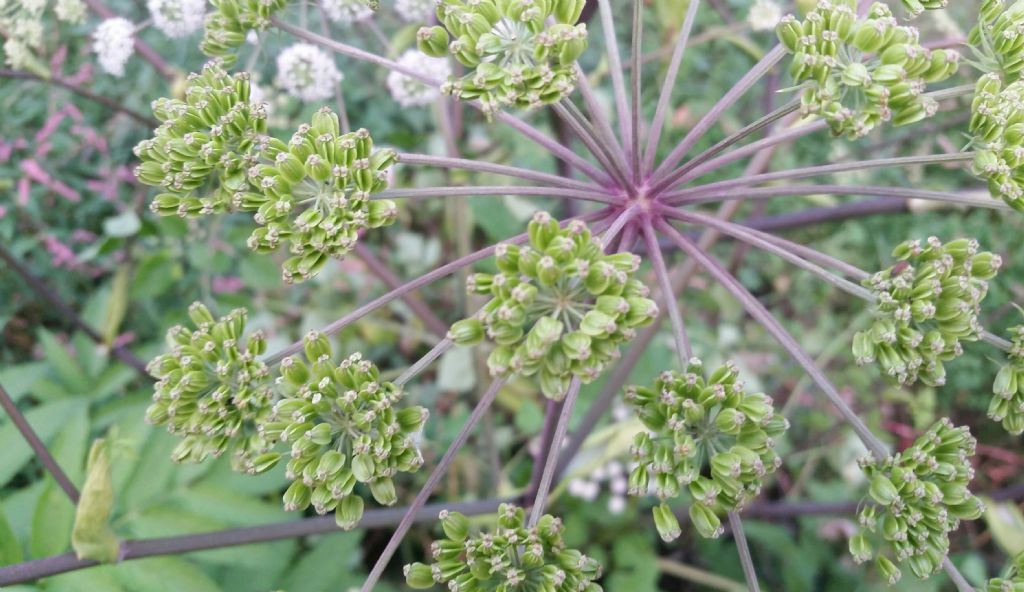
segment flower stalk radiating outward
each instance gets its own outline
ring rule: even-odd
[[[1008,354],[1008,362],[1002,366],[996,376],[993,386],[993,396],[988,411],[988,415],[992,420],[1000,422],[1005,429],[1012,434],[1017,435],[1024,433],[1024,326],[1016,326],[1009,329],[1012,339],[1012,347]]]

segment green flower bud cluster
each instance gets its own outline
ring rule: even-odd
[[[654,511],[655,525],[665,542],[676,539],[682,533],[678,521],[665,501],[678,496],[685,485],[694,499],[689,511],[692,522],[702,536],[712,538],[723,533],[720,516],[726,512],[740,509],[760,492],[765,476],[774,472],[782,463],[774,448],[776,440],[790,427],[784,418],[775,414],[771,398],[761,393],[746,393],[735,364],[728,362],[706,377],[702,362],[693,357],[683,373],[669,371],[661,374],[652,387],[629,387],[624,396],[648,431],[637,434],[631,449],[636,465],[629,477],[629,494],[637,496],[653,492],[662,502]]]
[[[543,591],[550,592],[599,592],[603,589],[596,582],[602,571],[599,563],[576,550],[566,548],[563,539],[564,526],[559,519],[549,515],[542,516],[535,527],[526,527],[524,509],[503,503],[498,509],[497,528],[492,532],[470,537],[468,517],[456,512],[441,511],[440,520],[446,538],[432,543],[431,550],[434,564],[413,563],[404,567],[407,584],[414,589],[431,589],[437,584],[447,584],[448,589],[460,592],[506,591],[511,592]]]
[[[911,18],[917,17],[925,11],[928,10],[937,10],[946,8],[948,5],[948,0],[901,0],[904,6],[908,12]]]
[[[927,83],[944,81],[958,70],[959,53],[946,49],[928,50],[920,45],[918,31],[912,27],[900,26],[889,8],[881,3],[875,3],[864,20],[857,17],[855,0],[821,0],[802,22],[790,14],[779,23],[777,33],[784,46],[794,55],[790,71],[795,81],[803,85],[802,112],[806,115],[820,115],[827,120],[834,134],[855,138],[864,136],[881,123],[889,121],[898,126],[914,123],[937,112],[937,102],[924,94]]]
[[[152,103],[153,113],[163,123],[155,130],[154,137],[140,142],[133,151],[141,161],[134,174],[143,183],[165,190],[152,201],[151,208],[156,214],[186,217],[225,213],[230,207],[233,192],[245,187],[245,168],[255,164],[260,147],[265,140],[267,114],[264,105],[250,102],[250,81],[247,73],[229,74],[219,65],[211,62],[204,66],[200,74],[190,74],[184,100],[161,98]]]
[[[980,58],[980,62],[986,71],[999,73],[1009,84],[1020,80],[1024,71],[1024,0],[1017,0],[1007,7],[1008,0],[983,0],[980,7],[978,25],[969,33],[968,40]]]
[[[439,0],[436,11],[438,19],[444,26],[422,27],[417,34],[419,49],[432,57],[444,57],[450,54],[471,71],[459,79],[453,78],[442,87],[443,92],[463,100],[479,99],[486,113],[494,113],[505,107],[534,108],[557,102],[571,93],[576,85],[576,61],[588,45],[586,24],[576,24],[585,5],[585,0]]]
[[[205,55],[222,59],[226,66],[230,67],[238,59],[234,51],[245,42],[249,31],[265,31],[270,25],[272,16],[287,6],[289,0],[210,0],[214,9],[206,18],[204,25],[204,34],[199,48]]]
[[[649,290],[633,276],[639,266],[639,259],[631,253],[605,254],[601,241],[581,222],[574,222],[564,229],[546,212],[538,212],[528,226],[529,246],[501,244],[495,249],[498,274],[473,274],[468,281],[469,293],[487,295],[492,298],[476,316],[455,323],[448,334],[457,344],[472,345],[487,339],[498,345],[487,358],[490,371],[493,376],[537,376],[542,391],[548,398],[559,399],[565,395],[574,375],[587,384],[597,378],[608,364],[618,358],[620,345],[635,337],[635,329],[650,323],[657,314],[657,305],[648,298]]]
[[[257,434],[256,423],[269,408],[272,394],[269,368],[257,358],[266,350],[266,342],[260,331],[245,337],[246,309],[237,309],[216,321],[208,308],[196,301],[189,309],[189,315],[196,328],[191,330],[180,325],[169,329],[167,338],[171,351],[153,359],[146,368],[156,380],[152,402],[146,413],[147,422],[166,426],[169,432],[184,438],[171,455],[176,462],[199,462],[210,456],[218,456],[230,449],[236,470],[247,469],[252,459],[266,451],[270,445]]]
[[[992,196],[1003,201],[1018,211],[1024,211],[1024,79],[1004,86],[998,74],[989,73],[982,77],[977,84],[973,101],[970,128],[973,138],[972,143],[976,151],[972,167],[974,174],[985,180]]]
[[[200,75],[191,75],[185,101],[161,99],[154,103],[154,112],[163,122],[152,138],[139,142],[134,151],[142,161],[135,171],[139,181],[165,190],[154,198],[150,208],[157,214],[187,217],[220,214],[233,210],[251,211],[258,226],[247,241],[250,248],[261,253],[273,252],[286,240],[292,256],[283,263],[283,280],[289,283],[313,278],[331,257],[342,258],[353,248],[360,231],[392,224],[398,213],[393,200],[371,200],[371,195],[387,188],[387,174],[397,157],[393,150],[374,150],[372,139],[366,129],[341,135],[337,115],[325,107],[313,115],[311,124],[302,124],[288,142],[266,136],[266,107],[249,101],[250,83],[246,74],[229,75],[218,64],[207,64]]]
[[[1003,577],[995,578],[988,581],[985,592],[1024,592],[1024,553],[1019,553],[1014,559],[1009,569]]]
[[[975,239],[957,239],[944,244],[934,236],[923,242],[917,240],[904,242],[892,252],[899,263],[870,277],[862,283],[874,293],[876,301],[876,319],[871,328],[854,334],[852,351],[858,364],[863,365],[877,361],[885,374],[901,384],[912,384],[919,380],[931,387],[945,384],[945,369],[943,363],[962,355],[962,341],[977,341],[983,329],[979,321],[980,304],[986,295],[989,280],[995,276],[1001,264],[1001,257],[989,252],[981,252]]]
[[[338,525],[347,529],[356,526],[363,513],[363,499],[353,492],[358,482],[366,484],[373,498],[382,505],[392,505],[398,499],[392,477],[399,472],[414,472],[424,463],[414,440],[429,415],[423,407],[398,407],[403,397],[402,389],[390,382],[381,382],[378,367],[356,353],[336,365],[332,360],[331,346],[325,336],[314,331],[304,338],[304,353],[308,363],[296,357],[282,359],[277,385],[282,397],[259,423],[259,434],[269,442],[283,442],[291,446],[286,477],[294,481],[282,496],[286,510],[302,510],[311,505],[321,514],[334,510]],[[255,472],[269,469],[282,455],[271,451],[256,461]]]
[[[283,263],[283,278],[286,282],[303,281],[315,276],[331,257],[342,258],[355,246],[360,230],[391,225],[397,217],[397,207],[392,200],[372,200],[370,195],[387,188],[388,169],[397,161],[394,150],[374,150],[369,132],[364,129],[345,134],[340,134],[338,116],[326,107],[314,114],[311,125],[302,125],[287,143],[272,137],[264,153],[267,162],[248,168],[248,180],[251,190],[237,193],[232,204],[239,209],[254,212],[254,220],[260,225],[247,241],[250,248],[261,253],[273,252],[286,239],[292,256]]]
[[[993,388],[994,395],[989,406],[988,415],[992,420],[1000,422],[1007,431],[1014,435],[1024,434],[1024,326],[1016,326],[1010,329],[1012,336],[1012,347],[1008,355],[1008,363],[1001,367],[994,381]]]
[[[968,458],[974,454],[976,442],[966,427],[956,427],[944,417],[907,449],[883,460],[872,457],[861,458],[860,464],[870,483],[870,503],[864,504],[858,515],[860,530],[850,539],[849,546],[853,559],[859,563],[877,556],[876,564],[889,583],[895,583],[902,575],[897,563],[906,563],[918,578],[926,578],[940,568],[949,550],[948,533],[956,529],[961,519],[975,520],[984,512],[984,504],[967,489],[975,472]]]

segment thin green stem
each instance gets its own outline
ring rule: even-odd
[[[775,181],[799,179],[842,172],[921,165],[961,162],[973,160],[974,156],[972,152],[935,155],[889,158],[841,163],[792,169],[736,178],[663,194],[662,201],[667,204],[672,205],[689,203],[693,199],[734,189]]]
[[[661,136],[667,116],[671,98],[685,52],[695,20],[700,0],[689,0],[689,4],[685,18],[677,37],[668,69],[664,78],[654,116],[651,126],[644,155],[643,172],[646,176],[653,168]]]
[[[409,507],[390,538],[385,548],[380,554],[362,587],[362,592],[370,592],[379,580],[404,537],[415,521],[419,509],[423,507],[465,443],[475,427],[494,401],[505,382],[505,378],[497,378],[491,384],[479,401],[471,414]]]

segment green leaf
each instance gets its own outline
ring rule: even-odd
[[[108,218],[103,221],[103,231],[106,236],[113,237],[122,238],[135,235],[141,228],[141,221],[135,212],[131,210],[127,210],[120,214]]]
[[[33,514],[32,527],[29,548],[30,555],[34,558],[42,558],[60,554],[68,550],[74,517],[74,506],[61,489],[52,483],[47,486],[39,500]]]
[[[120,546],[117,538],[110,526],[110,519],[113,511],[114,499],[110,463],[110,445],[106,439],[97,439],[93,443],[89,453],[85,481],[81,489],[81,496],[75,512],[71,542],[78,559],[89,559],[104,563],[111,563],[117,560]]]
[[[118,335],[128,307],[129,290],[131,281],[130,268],[126,263],[118,267],[110,286],[110,294],[108,299],[101,330],[106,346],[111,346]]]
[[[87,375],[78,363],[70,354],[63,344],[51,333],[42,329],[39,333],[39,341],[46,361],[64,385],[70,390],[70,394],[85,394],[89,388],[90,384]]]
[[[61,400],[28,410],[25,414],[26,419],[44,443],[50,443],[71,416],[84,411],[84,402],[75,400]],[[33,456],[33,452],[13,423],[7,421],[0,429],[0,451],[3,451],[3,462],[0,462],[0,487],[6,485],[24,466]]]
[[[90,569],[72,572],[55,576],[46,580],[46,592],[135,592],[121,584],[117,575],[118,568],[113,566],[99,566]]]
[[[1008,502],[997,502],[985,499],[986,507],[984,518],[996,542],[1010,557],[1014,557],[1018,554],[1024,552],[1024,515],[1015,504]]]
[[[7,519],[6,514],[2,505],[0,505],[0,565],[9,565],[21,562],[23,558],[23,554],[20,542],[17,539]]]
[[[302,558],[298,561],[281,582],[280,587],[289,592],[332,592],[361,584],[364,575],[358,568],[360,553],[359,546],[363,533],[354,531],[328,535],[320,539],[312,549],[302,554]]]
[[[12,398],[16,402],[31,391],[34,384],[45,374],[47,366],[45,362],[31,362],[12,366],[0,370],[0,383]]]
[[[146,298],[156,296],[165,293],[173,284],[181,279],[183,274],[180,263],[173,258],[169,251],[163,250],[142,258],[135,271],[135,276],[132,283],[131,294],[133,298]]]
[[[221,592],[222,588],[212,579],[191,562],[177,557],[156,557],[147,559],[127,562],[117,566],[116,577],[130,591],[137,592]]]
[[[442,390],[458,392],[467,392],[476,385],[476,379],[473,361],[473,350],[465,347],[456,347],[445,353],[439,361],[437,379],[437,387]]]

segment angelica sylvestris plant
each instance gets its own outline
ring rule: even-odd
[[[416,563],[405,566],[406,583],[414,589],[429,589],[446,584],[449,590],[550,590],[556,592],[599,592],[603,589],[596,582],[601,576],[601,564],[576,550],[566,548],[563,539],[564,526],[558,518],[545,514],[532,526],[527,526],[524,509],[504,503],[498,510],[497,525],[493,531],[471,536],[468,517],[456,512],[441,511],[439,519],[446,538],[431,544],[432,565]]]
[[[284,284],[329,277],[332,260],[360,256],[392,289],[292,345],[270,353],[261,332],[246,333],[244,310],[218,318],[201,304],[190,308],[194,328],[171,329],[168,349],[148,366],[156,382],[147,418],[182,438],[173,458],[195,462],[229,452],[239,472],[260,473],[283,464],[283,505],[289,510],[332,511],[343,529],[367,523],[366,503],[405,504],[389,540],[373,561],[362,592],[371,591],[461,451],[503,389],[544,402],[546,415],[528,482],[503,481],[516,506],[496,497],[480,502],[472,513],[497,513],[497,528],[471,537],[469,521],[449,499],[439,521],[446,538],[431,546],[432,566],[414,562],[406,571],[409,586],[459,590],[600,591],[601,566],[563,543],[561,520],[547,514],[551,493],[604,412],[616,401],[628,401],[643,427],[633,440],[629,493],[657,498],[652,523],[668,545],[681,536],[717,537],[729,529],[749,589],[760,587],[740,514],[766,490],[775,488],[781,461],[776,445],[790,424],[769,396],[746,389],[734,363],[706,369],[696,357],[738,359],[742,351],[716,351],[718,342],[691,343],[686,314],[727,293],[781,346],[865,447],[866,495],[858,509],[861,531],[847,542],[855,560],[874,559],[873,576],[894,582],[906,570],[923,579],[943,568],[959,592],[975,590],[948,557],[959,521],[978,518],[982,506],[972,491],[974,440],[967,429],[942,418],[904,451],[882,439],[856,412],[879,404],[870,390],[841,392],[818,362],[710,248],[720,236],[769,253],[861,300],[873,323],[848,339],[857,363],[874,363],[900,386],[944,384],[966,344],[993,346],[1010,354],[994,383],[990,417],[1012,433],[1022,430],[1021,329],[1011,329],[1012,343],[997,336],[982,305],[1001,258],[985,249],[989,236],[912,239],[895,249],[890,267],[872,274],[816,250],[732,221],[740,202],[806,195],[873,195],[992,209],[1007,217],[1022,209],[1024,162],[1020,53],[1021,5],[985,0],[964,61],[954,43],[925,39],[909,17],[945,6],[941,0],[863,3],[829,0],[779,21],[774,45],[669,147],[671,113],[693,111],[674,98],[681,64],[692,46],[701,0],[690,0],[664,70],[651,77],[643,30],[654,19],[641,1],[596,0],[596,19],[584,23],[584,0],[439,0],[431,12],[416,1],[370,7],[417,23],[382,56],[333,36],[328,21],[344,21],[390,43],[367,8],[350,0],[303,4],[279,0],[216,0],[204,20],[201,49],[212,60],[189,78],[183,92],[151,103],[160,126],[136,147],[138,181],[154,188],[153,213],[195,220],[217,241],[235,240],[214,217],[250,218],[248,247],[281,261]],[[404,284],[372,252],[396,233],[391,224],[418,224],[437,209],[417,207],[416,198],[497,199],[509,195],[541,198],[521,234],[471,250]],[[913,126],[943,111],[963,114],[970,141],[962,151],[860,160],[770,171],[772,153],[805,137],[831,130],[833,142],[870,141],[874,151],[895,127]],[[452,435],[429,424],[417,377],[455,346],[477,346],[492,376],[440,457],[420,454],[422,433]],[[370,121],[349,121],[344,90],[352,83],[389,89],[405,110],[432,104],[446,157],[375,148]],[[401,297],[440,340],[407,368],[389,368],[329,344],[329,339]],[[865,186],[796,181],[838,173],[936,165],[970,170],[993,198],[908,186]],[[254,91],[262,51],[283,39],[273,81],[313,115],[284,134],[268,123],[268,107]],[[530,143],[531,164],[547,153],[561,164],[556,174],[484,159],[490,154],[523,154],[525,150],[478,150],[463,125],[485,134],[505,127]],[[786,101],[707,142],[716,124],[769,73],[778,74],[792,94],[769,92],[766,99]],[[465,273],[479,312],[427,306],[412,293],[445,277]],[[97,30],[110,71],[124,66],[133,46],[145,58],[133,20]],[[411,170],[453,170],[452,186],[412,187],[389,181],[395,164]],[[621,390],[644,351],[670,342],[675,353],[639,386]],[[173,34],[188,28],[192,2],[152,2]],[[576,423],[582,385],[601,381],[604,390]],[[338,68],[359,60],[387,70],[374,82]],[[682,291],[698,272],[721,290],[693,299]],[[549,109],[563,136],[550,135],[537,111]],[[480,185],[476,173],[515,179],[517,184]],[[672,340],[655,340],[667,315]],[[625,61],[617,28],[630,30]],[[761,6],[759,21],[775,20],[770,7]],[[422,483],[409,474],[427,467]],[[701,206],[722,203],[715,216]]]
[[[982,502],[969,491],[968,486],[975,473],[969,458],[974,455],[976,442],[966,427],[956,427],[944,417],[906,450],[881,460],[871,456],[861,459],[860,464],[870,482],[869,500],[857,514],[861,531],[850,540],[850,551],[857,562],[867,561],[875,555],[879,571],[893,584],[901,578],[901,571],[896,564],[906,564],[917,577],[926,578],[940,568],[949,550],[948,533],[956,529],[961,519],[973,520],[981,516],[984,508]]]
[[[786,431],[789,422],[775,414],[771,399],[762,393],[746,393],[736,366],[730,362],[706,376],[701,360],[692,358],[682,374],[669,371],[659,376],[652,387],[630,387],[624,396],[648,431],[637,434],[631,451],[637,464],[629,476],[630,493],[637,496],[652,492],[662,501],[654,510],[655,523],[662,538],[671,542],[683,532],[666,500],[678,497],[685,487],[692,499],[689,512],[694,526],[703,537],[716,537],[723,533],[720,516],[739,509],[760,493],[764,477],[775,472],[782,462],[774,450],[776,439]]]
[[[1006,573],[1001,577],[991,579],[987,584],[984,592],[1019,592],[1024,589],[1024,553],[1020,553],[1014,558]]]
[[[944,244],[936,237],[930,237],[925,241],[908,241],[894,249],[893,256],[899,263],[875,274],[863,282],[875,295],[877,317],[871,329],[854,334],[853,354],[861,365],[877,360],[884,373],[901,384],[912,384],[918,380],[932,386],[945,384],[946,376],[945,363],[964,353],[961,341],[974,341],[981,337],[982,329],[979,319],[980,305],[988,290],[988,281],[995,276],[1001,264],[1001,258],[989,252],[979,252],[978,242],[972,239],[960,239]]]
[[[322,334],[313,333],[305,337],[304,355],[308,363],[295,357],[283,358],[277,384],[280,399],[258,425],[259,435],[270,442],[279,441],[288,445],[287,478],[294,480],[283,497],[286,510],[301,510],[312,505],[319,514],[335,509],[338,524],[347,529],[354,527],[363,514],[363,500],[353,491],[358,482],[366,484],[374,499],[380,504],[393,505],[397,499],[393,478],[397,472],[415,472],[424,461],[414,441],[429,413],[422,407],[398,407],[404,395],[400,386],[381,380],[378,368],[359,354],[353,354],[339,363],[334,363],[330,344]],[[256,472],[269,469],[279,455],[270,453],[257,461]]]
[[[242,471],[250,466],[254,459],[269,448],[269,443],[257,433],[256,421],[267,414],[272,400],[270,370],[259,357],[267,349],[264,337],[259,331],[247,336],[245,330],[247,311],[238,309],[216,320],[207,307],[197,302],[188,309],[195,329],[178,326],[171,328],[166,337],[171,350],[153,359],[147,369],[157,381],[154,388],[153,403],[147,410],[146,419],[152,423],[166,426],[168,431],[183,438],[171,457],[176,461],[200,462],[208,457],[231,452],[234,465]]]
[[[495,251],[498,274],[473,274],[468,281],[468,292],[492,297],[476,316],[454,324],[449,335],[456,343],[470,345],[486,339],[496,345],[486,360],[492,376],[508,376],[512,373],[537,377],[544,396],[558,400],[567,393],[573,376],[587,384],[597,378],[606,366],[618,357],[620,345],[634,338],[636,329],[649,323],[657,315],[657,305],[646,297],[649,291],[640,281],[632,277],[639,267],[639,258],[630,253],[605,254],[602,242],[591,234],[585,224],[575,220],[562,230],[547,212],[539,212],[529,224],[529,245],[500,244]]]

